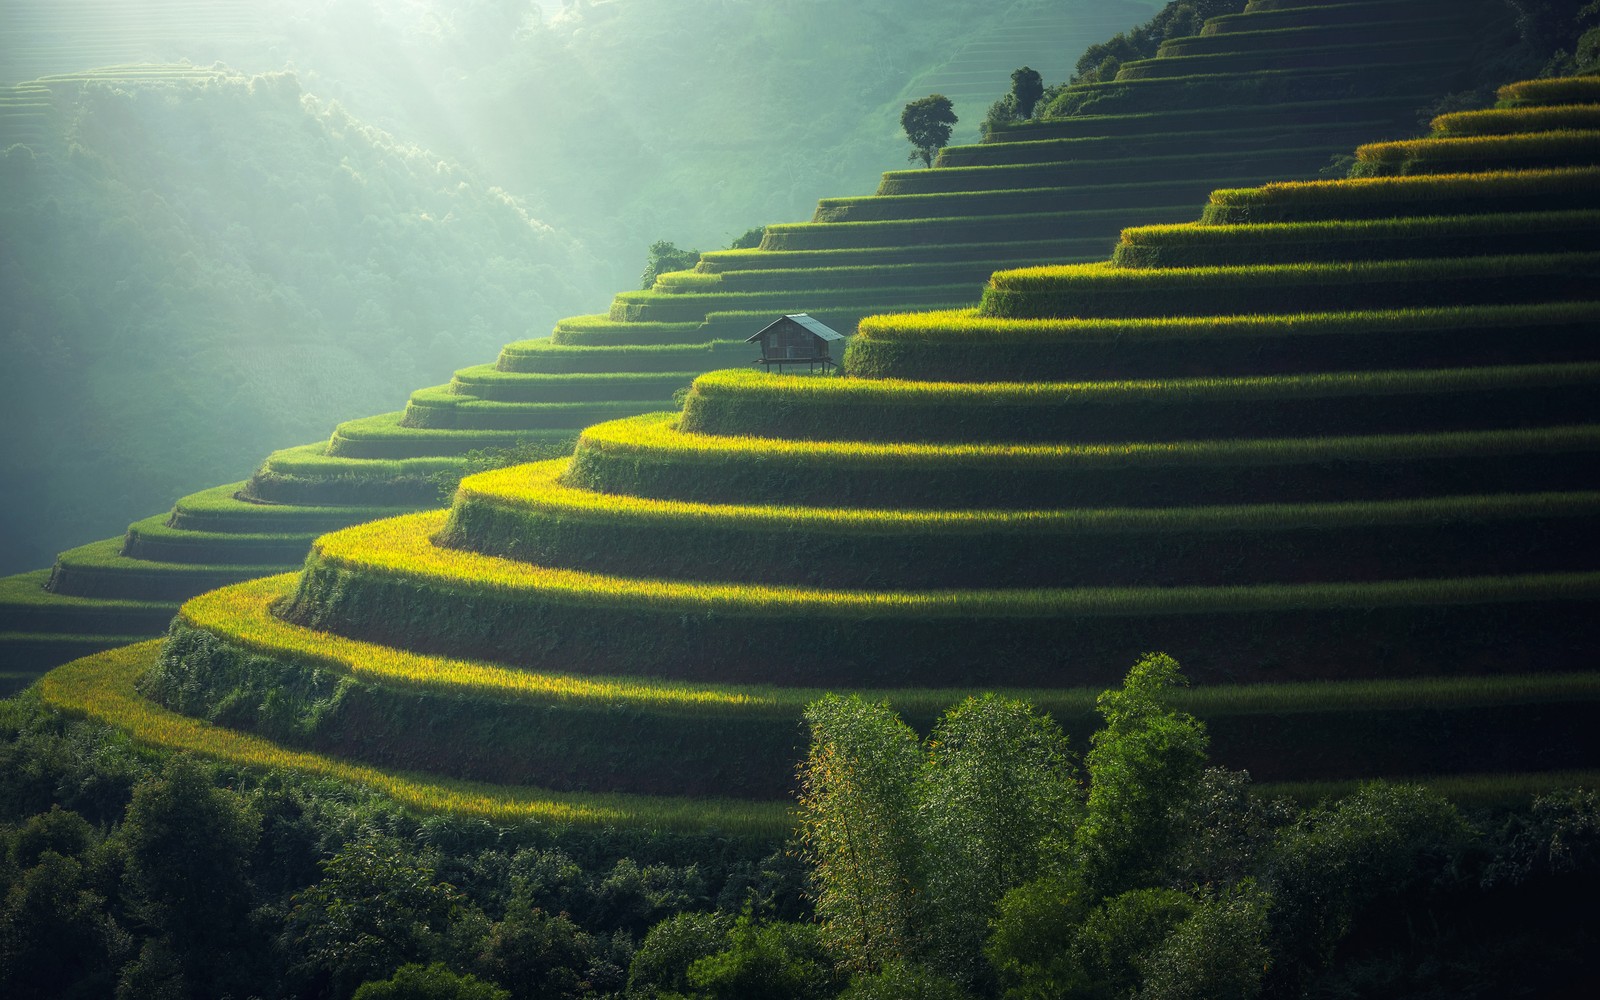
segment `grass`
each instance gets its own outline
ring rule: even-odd
[[[1134,208],[1152,208],[1194,198],[1208,187],[1221,182],[1248,184],[1271,180],[1276,174],[1246,173],[1234,169],[1213,177],[1180,177],[1130,183],[1020,188],[1003,190],[871,196],[821,199],[812,221],[819,223],[916,220],[943,216],[1021,214],[1094,211],[1109,203]]]
[[[553,453],[562,453],[570,443],[573,430],[597,414],[612,416],[637,411],[637,407],[618,406],[608,409],[582,404],[485,404],[462,415],[450,407],[411,406],[404,414],[381,414],[339,424],[326,447],[326,457],[338,460],[404,460],[425,461],[432,457],[453,457],[475,449],[508,447],[525,440],[545,440]],[[455,422],[466,426],[427,426],[436,419],[440,423]]]
[[[838,591],[812,588],[688,583],[669,580],[633,579],[545,567],[433,545],[430,540],[443,526],[445,512],[428,512],[354,527],[319,538],[309,562],[362,574],[406,577],[442,594],[487,594],[594,608],[647,607],[673,612],[714,612],[719,615],[762,618],[797,615],[858,618],[892,614],[921,618],[1110,616],[1386,605],[1422,605],[1560,599],[1591,600],[1600,595],[1600,572],[1439,580],[1409,580],[1367,584],[1324,584],[1181,588],[1095,588],[941,591]]]
[[[1163,44],[1156,57],[1122,62],[1116,77],[1117,82],[1246,73],[1332,71],[1351,64],[1380,65],[1401,64],[1400,57],[1416,50],[1419,39],[1444,50],[1470,39],[1460,31],[1444,31],[1435,20],[1384,23],[1381,39],[1375,39],[1372,25],[1357,25],[1347,29],[1287,30],[1271,33],[1270,39],[1230,36],[1237,45],[1212,44],[1203,36],[1201,45],[1178,46]],[[1384,64],[1372,63],[1373,59],[1384,59]]]
[[[1352,176],[1386,176],[1461,172],[1467,170],[1527,169],[1533,167],[1563,167],[1600,162],[1600,131],[1559,130],[1505,135],[1449,136],[1366,144],[1357,148]]]
[[[937,244],[896,247],[792,251],[751,249],[705,252],[695,268],[703,273],[719,273],[783,269],[956,262],[979,262],[1005,259],[1040,258],[1091,251],[1091,247],[1103,249],[1103,242],[1097,238],[1088,240],[1064,238],[1043,240]]]
[[[1377,218],[1398,215],[1431,215],[1473,212],[1538,211],[1588,208],[1600,205],[1600,167],[1562,168],[1313,181],[1279,182],[1252,188],[1220,189],[1212,192],[1200,220],[1210,224],[1320,220],[1335,218]]]
[[[1595,249],[1600,246],[1600,211],[1553,211],[1540,212],[1408,217],[1244,225],[1181,224],[1125,228],[1111,259],[1119,267],[1187,267],[1438,256]]]
[[[1007,510],[911,510],[663,501],[588,492],[561,484],[564,460],[464,479],[438,544],[550,567],[572,567],[619,576],[853,587],[995,587],[1208,584],[1453,575],[1499,571],[1511,563],[1528,570],[1565,570],[1588,565],[1581,520],[1600,512],[1600,493],[1460,497],[1337,503]]]
[[[567,478],[572,485],[601,492],[707,502],[760,502],[852,506],[1033,508],[1041,495],[1055,496],[1062,506],[1164,506],[1179,496],[1188,504],[1368,499],[1383,496],[1502,492],[1513,482],[1524,492],[1591,488],[1592,482],[1583,465],[1600,440],[1593,426],[1526,429],[1164,442],[1061,444],[927,444],[858,442],[801,442],[780,439],[683,434],[673,430],[671,413],[595,425],[583,433]]]
[[[1549,105],[1477,110],[1448,113],[1433,118],[1431,125],[1434,135],[1456,137],[1479,136],[1500,136],[1560,130],[1600,130],[1600,107],[1595,104]],[[1596,101],[1600,103],[1600,87],[1596,87]]]
[[[1180,657],[1198,683],[1418,674],[1506,672],[1506,667],[1583,670],[1580,651],[1597,628],[1592,606],[1600,591],[1600,573],[1552,573],[1347,583],[933,590],[862,590],[746,583],[696,583],[551,568],[435,546],[429,540],[443,525],[443,514],[418,516],[351,529],[321,538],[283,615],[297,624],[419,652],[485,659],[518,667],[606,676],[647,674],[684,681],[818,687],[1074,686],[1114,683],[1141,649],[1162,648]]]
[[[1306,146],[1313,137],[1325,145],[1346,137],[1351,145],[1393,129],[1393,122],[1382,117],[1363,121],[1289,123],[1263,128],[1239,128],[1227,130],[1163,131],[1124,135],[1026,139],[945,147],[936,161],[936,168],[1053,162],[1071,160],[1126,159],[1143,153],[1161,156],[1180,149],[1196,155],[1261,148],[1277,148],[1293,141]]]
[[[1208,107],[1125,111],[1094,111],[1087,114],[1057,115],[1053,105],[1038,109],[1034,121],[1004,126],[991,131],[987,143],[1002,143],[1060,138],[1121,137],[1207,129],[1217,132],[1284,125],[1302,128],[1313,121],[1341,127],[1349,122],[1379,118],[1397,123],[1414,121],[1414,108],[1433,98],[1426,92],[1388,94],[1384,96],[1354,95],[1335,100],[1308,98],[1298,95],[1280,95],[1283,99],[1267,102],[1219,104]]]
[[[1429,9],[1438,14],[1454,13],[1461,6],[1461,0],[1435,0],[1427,4],[1412,0],[1366,0],[1250,0],[1244,12],[1220,15],[1207,19],[1201,30],[1203,37],[1228,36],[1240,31],[1248,31],[1257,25],[1281,26],[1311,24],[1338,24],[1353,23],[1374,26],[1390,20],[1407,20],[1415,17],[1418,10]]]
[[[1222,316],[1139,318],[1115,320],[1063,318],[1039,319],[1011,319],[981,316],[976,309],[878,315],[862,320],[854,345],[874,340],[918,342],[943,347],[975,341],[991,345],[1065,344],[1086,341],[1118,342],[1138,337],[1164,342],[1242,337],[1267,340],[1372,332],[1381,333],[1450,331],[1469,326],[1489,326],[1510,330],[1532,325],[1600,322],[1600,301],[1499,306],[1473,306]]]
[[[1380,32],[1385,41],[1404,39],[1414,44],[1418,38],[1434,42],[1445,34],[1437,18],[1415,18],[1385,19],[1377,25],[1372,19],[1376,11],[1362,11],[1358,19],[1330,18],[1325,11],[1308,23],[1303,13],[1295,12],[1296,16],[1264,18],[1257,14],[1247,15],[1248,20],[1222,23],[1248,25],[1237,30],[1168,39],[1158,49],[1158,60],[1205,55],[1285,50],[1305,51],[1327,46],[1357,46]]]
[[[50,570],[40,570],[0,578],[0,628],[9,633],[47,633],[152,634],[162,630],[178,608],[175,601],[134,598],[91,598],[66,595],[46,589],[50,578]]]
[[[1035,188],[1057,188],[1066,185],[1101,185],[1170,180],[1174,175],[1192,179],[1211,177],[1235,178],[1240,172],[1241,158],[1237,150],[1202,152],[1185,150],[1119,158],[1014,164],[991,164],[967,166],[943,166],[934,170],[891,171],[884,174],[876,196],[887,196]],[[1301,172],[1326,160],[1325,143],[1312,146],[1252,150],[1247,162],[1250,174]]]
[[[787,802],[743,802],[721,799],[549,792],[534,788],[463,781],[349,763],[329,755],[287,748],[260,737],[222,728],[162,708],[141,697],[135,684],[159,656],[159,643],[149,642],[88,657],[48,673],[39,683],[40,698],[61,711],[122,729],[138,742],[175,751],[190,752],[238,766],[266,769],[279,768],[341,781],[387,795],[403,807],[422,813],[456,813],[501,822],[535,819],[561,826],[640,827],[650,829],[711,830],[743,837],[780,838],[792,828],[793,817]],[[1441,785],[1462,794],[1548,783],[1555,775],[1459,776],[1440,778]],[[1445,682],[1411,688],[1416,695],[1442,697],[1446,704],[1517,693],[1481,685]],[[1522,679],[1524,693],[1548,697],[1583,696],[1579,678]],[[893,707],[912,718],[931,717],[952,702],[946,691],[927,691],[918,699],[938,699],[923,707],[908,697],[897,698]],[[1295,785],[1265,785],[1265,791],[1312,796],[1338,794],[1336,784],[1303,782]],[[1047,709],[1077,708],[1088,693],[1051,691]],[[1192,689],[1178,694],[1181,700],[1204,690]],[[796,700],[815,692],[795,692]]]
[[[210,564],[144,560],[123,555],[124,538],[118,537],[88,544],[60,552],[50,574],[49,588],[59,594],[76,597],[141,599],[160,601],[181,600],[200,592],[237,581],[282,571],[283,563],[257,564]]]
[[[309,530],[298,532],[265,532],[245,533],[206,531],[169,527],[167,515],[158,515],[130,524],[125,536],[123,554],[137,560],[166,561],[189,564],[195,563],[254,564],[280,563],[295,564],[300,562],[318,532]]]
[[[1010,318],[1065,316],[1121,318],[1206,314],[1218,315],[1331,310],[1353,298],[1372,308],[1417,307],[1583,299],[1595,294],[1594,275],[1600,267],[1600,252],[1476,257],[1169,268],[1125,268],[1108,263],[1056,265],[994,272],[979,307],[982,315]]]
[[[724,467],[752,461],[774,465],[788,461],[802,468],[817,470],[828,467],[869,469],[963,467],[981,474],[1032,467],[1125,468],[1138,465],[1196,467],[1215,465],[1270,465],[1341,460],[1375,461],[1421,457],[1481,456],[1536,451],[1582,454],[1600,445],[1600,425],[1542,430],[1482,431],[1452,434],[1394,435],[1098,445],[1034,444],[945,444],[793,441],[745,436],[708,436],[676,432],[676,414],[659,412],[588,427],[579,438],[577,462],[603,454],[634,463],[653,461]]]
[[[363,506],[332,507],[328,506],[254,503],[240,499],[237,494],[248,485],[242,482],[221,485],[181,498],[175,505],[166,522],[170,527],[181,530],[225,534],[262,534],[319,533],[344,527],[362,521],[409,512],[409,507],[378,508]]]
[[[1202,532],[1223,533],[1291,528],[1400,525],[1439,521],[1472,521],[1521,516],[1577,516],[1597,509],[1600,493],[1444,497],[1418,500],[1387,500],[1353,503],[1236,505],[1232,506],[1099,509],[967,510],[956,509],[844,508],[787,505],[711,504],[596,493],[564,485],[560,478],[569,460],[560,459],[466,476],[458,490],[457,507],[484,503],[516,512],[553,513],[568,522],[587,521],[604,526],[626,519],[642,523],[644,531],[666,535],[699,525],[726,525],[721,530],[761,533],[785,528],[862,537],[882,534],[935,535],[990,535],[1002,532],[1024,535],[1070,534],[1083,536]]]
[[[591,347],[669,345],[689,344],[701,341],[699,322],[649,322],[616,320],[605,314],[571,317],[558,322],[550,339],[552,345],[567,347],[586,346]]]
[[[897,377],[938,380],[1007,381],[1177,376],[1196,369],[1247,372],[1347,371],[1447,364],[1496,364],[1598,357],[1600,349],[1589,332],[1600,319],[1600,303],[1588,302],[1296,314],[1122,319],[1002,319],[977,316],[976,310],[884,315],[864,319],[844,355],[844,369],[853,376],[871,378]]]
[[[244,494],[250,499],[263,502],[302,505],[419,507],[436,505],[438,496],[437,476],[464,471],[469,461],[462,455],[439,455],[402,459],[359,458],[328,455],[327,444],[317,443],[272,452],[245,487]]]
[[[274,617],[270,607],[294,587],[286,577],[236,587],[189,602],[166,655],[195,658],[157,686],[185,677],[194,666],[227,674],[243,665],[257,679],[285,666],[279,688],[300,686],[295,677],[318,676],[325,688],[349,677],[365,688],[346,690],[343,700],[368,702],[327,733],[331,744],[364,755],[377,718],[420,714],[434,721],[418,739],[429,745],[445,740],[468,745],[491,761],[506,744],[468,720],[493,718],[563,746],[566,753],[603,767],[607,747],[628,746],[630,769],[654,769],[666,788],[696,779],[652,755],[651,742],[677,747],[682,760],[710,750],[713,756],[693,763],[714,770],[716,748],[748,758],[739,771],[762,773],[767,781],[740,789],[772,797],[785,793],[799,750],[802,708],[825,692],[823,688],[673,683],[624,677],[589,677],[513,670],[492,663],[423,655],[301,628]],[[1176,701],[1205,718],[1223,751],[1242,752],[1261,742],[1254,734],[1288,727],[1318,742],[1332,728],[1422,724],[1490,709],[1513,714],[1523,706],[1538,706],[1548,723],[1552,707],[1590,705],[1600,697],[1600,677],[1576,674],[1200,686],[1177,693]],[[943,708],[979,692],[971,687],[868,688],[857,692],[872,700],[885,700],[924,732]],[[1080,738],[1094,727],[1095,687],[1005,690],[1053,714]],[[218,641],[241,651],[225,664],[213,655]],[[460,753],[438,744],[435,770]],[[197,629],[211,638],[198,644],[183,640],[184,629]],[[1327,774],[1326,766],[1298,772]],[[1408,759],[1397,751],[1389,766]],[[217,689],[210,699],[233,697]]]
[[[1526,80],[1510,83],[1499,88],[1497,96],[1502,107],[1552,106],[1574,104],[1600,104],[1600,74],[1586,76]]]
[[[975,216],[952,216],[891,220],[775,224],[768,227],[763,244],[777,250],[857,249],[890,246],[919,246],[963,242],[1042,239],[1060,236],[1062,232],[1091,233],[1097,228],[1104,231],[1109,244],[1118,226],[1143,219],[1154,222],[1193,218],[1193,200],[1175,200],[1171,203],[1156,206],[1027,213],[998,212]]]
[[[371,436],[377,439],[406,437],[408,432],[530,432],[556,436],[554,432],[575,430],[593,422],[669,405],[674,393],[690,384],[697,373],[679,372],[628,377],[609,375],[592,376],[580,375],[528,376],[533,379],[548,379],[541,384],[518,387],[533,393],[542,389],[547,395],[572,399],[532,400],[484,399],[454,392],[449,386],[414,390],[400,424]]]
[[[901,288],[969,282],[979,285],[996,264],[992,258],[974,261],[952,262],[895,263],[740,270],[706,273],[688,271],[668,273],[658,277],[654,291],[670,294],[703,293],[718,290],[729,293],[769,290],[791,290],[808,294],[810,289],[819,288],[834,290],[887,287]],[[1058,255],[1046,253],[1035,259],[1041,261],[1057,259]]]
[[[210,633],[261,655],[288,659],[371,682],[452,694],[470,694],[545,702],[576,702],[605,708],[622,704],[675,713],[693,713],[711,708],[732,708],[767,715],[780,708],[788,711],[802,706],[780,703],[773,690],[725,686],[688,686],[644,678],[606,678],[534,673],[471,660],[421,655],[297,626],[274,616],[271,608],[294,593],[296,574],[282,574],[220,589],[185,602],[179,616],[188,626]]]
[[[1065,382],[990,383],[910,381],[894,379],[821,379],[739,370],[708,373],[695,380],[678,427],[683,432],[813,440],[934,441],[1044,441],[1193,440],[1264,435],[1283,436],[1498,426],[1513,412],[1523,427],[1585,421],[1600,389],[1600,364],[1553,364],[1255,376]]]
[[[930,286],[848,288],[707,293],[660,294],[646,291],[619,293],[612,302],[611,315],[614,320],[628,322],[661,318],[675,320],[690,318],[704,321],[712,311],[745,311],[769,314],[805,311],[815,315],[827,309],[856,308],[870,310],[882,308],[883,304],[920,301],[937,302],[970,301],[976,293],[979,282],[954,286]]]
[[[405,807],[424,813],[451,812],[505,823],[535,819],[561,826],[626,827],[721,831],[742,836],[779,838],[793,826],[789,808],[785,803],[750,803],[721,800],[547,792],[532,788],[457,781],[349,764],[321,754],[287,749],[260,738],[227,730],[159,708],[138,696],[134,683],[158,656],[159,644],[152,642],[91,656],[53,671],[39,682],[44,701],[70,714],[94,719],[125,731],[138,742],[198,754],[236,765],[259,768],[282,768],[317,777],[335,779],[380,792]]]
[[[702,371],[726,365],[733,356],[742,360],[750,356],[750,349],[740,340],[707,341],[703,343],[609,347],[567,346],[554,344],[547,340],[517,342],[503,348],[495,367],[501,372],[553,374]]]

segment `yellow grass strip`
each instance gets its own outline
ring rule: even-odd
[[[184,620],[224,641],[275,659],[314,664],[371,682],[501,698],[593,700],[608,706],[621,703],[654,711],[680,709],[701,713],[725,711],[763,715],[786,721],[797,718],[804,706],[828,693],[822,688],[797,688],[696,686],[636,679],[538,675],[481,662],[422,655],[295,626],[272,616],[271,607],[294,587],[292,574],[230,587],[187,603]],[[1600,674],[1310,681],[1274,684],[1197,686],[1174,693],[1177,703],[1202,715],[1270,714],[1589,700],[1600,696]],[[897,711],[927,718],[981,691],[964,688],[859,689],[863,698],[892,701]],[[1006,696],[1023,699],[1056,714],[1083,715],[1093,711],[1099,688],[1007,689]]]
[[[1470,306],[1447,308],[1386,309],[1357,312],[1137,318],[1130,319],[1074,318],[1026,319],[981,316],[976,309],[884,314],[862,319],[855,339],[947,343],[1048,343],[1066,341],[1095,343],[1136,339],[1205,339],[1221,336],[1270,337],[1384,331],[1425,332],[1474,325],[1516,327],[1571,321],[1600,321],[1600,305],[1590,301],[1499,306]]]
[[[1600,424],[1552,428],[1310,438],[1276,438],[1097,444],[945,444],[803,441],[745,436],[678,433],[675,413],[658,413],[593,425],[579,439],[578,455],[593,447],[603,453],[700,462],[757,462],[791,458],[848,468],[970,463],[971,468],[1039,468],[1068,462],[1086,468],[1142,465],[1223,464],[1265,465],[1306,461],[1366,460],[1496,454],[1586,452],[1600,443]]]
[[[695,583],[610,576],[535,566],[517,561],[435,546],[430,539],[442,528],[448,512],[440,511],[379,521],[327,535],[318,541],[310,560],[361,574],[389,575],[460,593],[491,591],[521,599],[590,608],[646,607],[681,612],[766,618],[795,615],[870,617],[892,614],[928,618],[1003,617],[1228,612],[1333,607],[1448,604],[1564,599],[1589,600],[1600,594],[1600,572],[1363,583],[1182,587],[935,591],[857,591],[742,584]]]
[[[239,766],[287,769],[322,778],[330,778],[373,789],[418,812],[467,814],[502,823],[532,819],[562,825],[594,827],[617,826],[690,830],[721,830],[750,836],[779,837],[793,827],[787,803],[749,803],[720,800],[552,792],[526,786],[504,786],[439,778],[345,763],[323,755],[286,749],[261,738],[228,730],[162,709],[138,696],[134,682],[159,656],[159,640],[79,659],[49,673],[38,683],[41,696],[48,703],[72,715],[91,718],[126,731],[139,742],[180,751],[192,752]]]
[[[718,504],[598,493],[562,484],[561,477],[571,459],[558,459],[478,473],[461,481],[456,504],[473,502],[601,524],[632,518],[652,523],[665,533],[682,528],[737,526],[754,532],[796,528],[876,535],[888,532],[914,534],[991,533],[1004,530],[1092,534],[1168,529],[1174,531],[1235,531],[1282,525],[1318,527],[1449,521],[1461,519],[1592,513],[1600,509],[1600,493],[1582,492],[1464,496],[1398,500],[1226,505],[1170,508],[1097,508],[928,510],[892,508],[844,508],[792,505]]]
[[[602,679],[509,669],[484,662],[418,654],[300,627],[273,616],[273,605],[292,594],[298,574],[290,573],[223,588],[200,596],[184,604],[179,615],[189,626],[207,631],[254,652],[314,664],[372,682],[505,698],[633,704],[667,709],[714,705],[758,710],[778,705],[772,693],[752,688],[695,687],[637,679]]]
[[[775,375],[749,369],[720,370],[700,375],[692,384],[691,409],[699,398],[729,397],[767,402],[776,412],[793,405],[836,405],[861,402],[885,406],[1027,406],[1103,400],[1129,401],[1128,397],[1193,400],[1289,399],[1293,401],[1324,397],[1504,389],[1528,386],[1576,385],[1600,382],[1600,362],[1563,362],[1559,363],[1270,375],[1182,377],[1069,382],[1049,381],[1009,382],[943,382],[922,380],[838,378],[822,379],[801,375]]]

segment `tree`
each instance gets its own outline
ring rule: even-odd
[[[904,107],[900,120],[905,133],[913,148],[908,157],[913,163],[920,158],[926,166],[931,167],[934,155],[948,144],[953,126],[958,120],[950,100],[942,94],[934,94],[910,102]]]
[[[188,756],[176,758],[163,775],[135,787],[121,834],[128,850],[127,876],[142,918],[162,931],[172,954],[178,959],[189,987],[199,994],[221,995],[230,992],[228,984],[241,985],[253,972],[239,960],[248,949],[247,916],[252,902],[248,868],[260,831],[260,819],[240,795],[213,785],[208,771]]]
[[[287,921],[287,932],[295,947],[305,955],[308,971],[320,971],[330,977],[336,992],[343,994],[405,962],[430,961],[443,950],[444,934],[468,901],[453,886],[437,881],[433,866],[409,853],[399,841],[378,834],[350,843],[324,864],[324,879],[293,896],[294,907]]]
[[[1014,71],[1011,75],[1012,87],[1010,96],[1014,99],[1016,114],[1021,118],[1031,118],[1035,107],[1044,92],[1044,86],[1041,75],[1030,67],[1024,66]]]
[[[929,905],[927,954],[932,965],[966,985],[981,988],[989,972],[981,950],[997,903],[1005,892],[1037,875],[1049,848],[1068,839],[1081,812],[1081,799],[1065,736],[1051,718],[1035,713],[1025,702],[988,695],[969,699],[947,711],[930,736],[919,785],[918,827],[925,857],[924,867]]]
[[[419,964],[410,964],[400,967],[390,979],[378,981],[370,981],[357,988],[352,1000],[510,1000],[511,993],[471,975],[457,975],[440,963],[434,963],[426,967]]]
[[[805,714],[812,733],[811,746],[801,771],[802,839],[813,866],[816,888],[816,908],[827,941],[843,956],[847,968],[870,972],[910,955],[921,921],[917,841],[914,829],[916,777],[922,756],[917,736],[884,704],[830,695],[808,706]]]
[[[1086,817],[1076,832],[1079,861],[1085,882],[1101,896],[1160,882],[1163,867],[1172,859],[1187,804],[1200,788],[1209,743],[1203,725],[1190,714],[1170,709],[1168,700],[1171,690],[1186,683],[1175,660],[1164,654],[1147,654],[1130,670],[1121,689],[1103,692],[1096,703],[1106,726],[1094,734],[1085,761],[1090,780]]]
[[[641,288],[647,290],[652,287],[657,277],[664,273],[691,269],[698,263],[700,251],[693,249],[683,249],[666,240],[658,240],[649,246],[646,266],[641,275]]]

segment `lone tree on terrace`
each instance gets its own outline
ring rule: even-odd
[[[1027,119],[1032,117],[1034,109],[1044,92],[1044,87],[1041,74],[1029,67],[1025,66],[1014,71],[1011,75],[1012,86],[1011,95],[1015,103],[1015,111],[1019,118]]]
[[[907,158],[913,162],[920,158],[927,167],[931,167],[933,158],[938,151],[948,144],[953,126],[958,120],[950,100],[942,94],[934,94],[908,103],[902,111],[901,123],[908,139],[913,147],[913,151]]]

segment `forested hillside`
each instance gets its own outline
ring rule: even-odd
[[[221,72],[148,69],[94,73],[11,90],[0,198],[0,298],[6,305],[0,324],[0,419],[8,429],[0,456],[0,500],[9,512],[0,564],[13,569],[45,563],[60,544],[120,528],[128,510],[162,506],[174,494],[248,469],[254,456],[278,443],[322,434],[329,419],[391,407],[397,390],[503,341],[508,332],[540,330],[594,289],[595,263],[576,242],[531,217],[521,202],[447,161],[355,120],[337,106],[305,94],[293,74],[246,77]]]
[[[305,2],[116,4],[96,0],[19,1],[10,12],[0,78],[24,81],[0,95],[3,342],[7,351],[0,416],[11,430],[0,454],[0,498],[15,514],[0,537],[0,573],[42,566],[61,548],[123,529],[130,511],[155,510],[199,486],[240,478],[271,448],[320,436],[341,419],[393,409],[406,391],[518,337],[537,336],[636,276],[648,244],[662,238],[709,248],[766,219],[792,217],[837,183],[852,189],[905,158],[894,103],[911,79],[1029,2],[979,12],[962,3],[724,3],[707,0],[634,0],[598,4]],[[1131,23],[1150,4],[1119,3],[1106,31]],[[1057,58],[1063,73],[1077,46]]]

